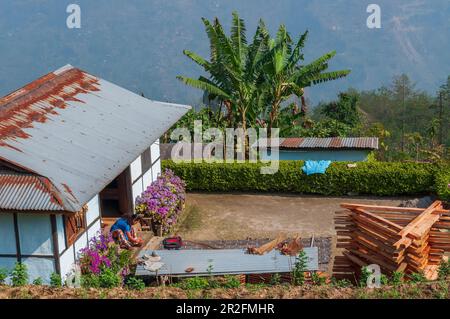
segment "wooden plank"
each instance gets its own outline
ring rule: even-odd
[[[406,269],[408,265],[406,262],[403,262],[403,264],[402,262],[396,270],[398,272],[404,272]]]
[[[390,271],[393,271],[398,267],[393,264],[390,264],[386,262],[382,259],[377,256],[372,255],[355,250],[351,250],[350,252],[359,256],[359,257],[367,259],[370,263],[374,263],[379,265],[381,267]]]
[[[352,262],[361,267],[367,266],[367,263],[363,261],[357,257],[348,252],[344,252],[343,254]]]
[[[344,208],[350,209],[359,208],[371,210],[376,211],[382,211],[403,212],[417,212],[421,213],[426,209],[424,208],[414,208],[406,207],[384,206],[370,205],[362,204],[346,203],[342,203],[340,206]],[[440,208],[436,210],[436,213],[442,214],[446,214],[450,213],[450,210],[447,210]]]
[[[442,207],[442,202],[440,201],[436,201],[432,204],[420,214],[415,218],[412,220],[410,224],[409,224],[400,231],[400,235],[405,236],[407,235],[414,230],[415,226],[416,227],[431,214],[437,209],[443,208]]]
[[[370,219],[365,216],[360,215],[356,213],[355,214],[353,218],[356,220],[356,225],[358,222],[367,225],[367,227],[372,227],[375,232],[379,232],[384,233],[389,236],[393,238],[399,239],[403,238],[402,236],[398,235],[398,231],[392,229],[385,226],[385,224],[379,222],[378,220]]]
[[[403,229],[404,228],[382,217],[380,217],[363,209],[359,208],[357,208],[353,210],[356,211],[361,214],[371,218],[377,221],[382,224],[384,224],[391,227],[395,230],[397,230],[399,231]]]

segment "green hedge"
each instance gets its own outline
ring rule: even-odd
[[[450,166],[445,166],[440,169],[436,174],[435,182],[436,186],[436,192],[438,196],[442,199],[449,201],[450,201],[450,187],[449,189],[450,181]]]
[[[316,174],[308,176],[301,171],[304,161],[280,161],[279,171],[272,175],[266,175],[260,174],[260,167],[268,165],[260,163],[197,163],[175,163],[171,161],[162,161],[163,168],[170,168],[179,176],[186,181],[187,189],[191,191],[224,192],[240,191],[245,192],[289,192],[307,194],[335,195],[358,194],[388,196],[428,194],[434,192],[436,188],[435,183],[438,166],[430,164],[410,163],[375,162],[358,162],[356,168],[349,168],[346,163],[332,163],[325,174]]]

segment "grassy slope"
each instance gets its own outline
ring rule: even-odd
[[[244,299],[253,298],[269,299],[273,298],[294,299],[337,299],[386,298],[390,299],[401,298],[449,299],[450,280],[416,284],[406,284],[394,287],[389,285],[379,289],[355,288],[338,288],[330,286],[312,286],[294,287],[287,285],[268,286],[254,285],[248,285],[230,289],[222,289],[187,290],[171,287],[151,287],[141,291],[135,291],[117,288],[113,289],[85,289],[53,288],[41,286],[31,286],[16,288],[4,286],[0,287],[0,299],[21,299],[40,298],[47,299],[62,298],[97,299],[112,298],[125,299],[148,298],[172,298],[176,299],[207,298],[227,299],[232,298]]]

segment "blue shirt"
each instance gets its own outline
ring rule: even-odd
[[[113,224],[110,230],[110,232],[112,232],[119,229],[123,232],[125,239],[128,240],[127,232],[130,232],[131,230],[131,226],[125,218],[120,218]]]

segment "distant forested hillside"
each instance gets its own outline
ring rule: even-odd
[[[185,86],[174,78],[180,74],[196,77],[201,71],[182,54],[183,49],[192,49],[204,56],[208,55],[208,44],[200,17],[219,17],[227,30],[231,22],[231,12],[236,9],[247,23],[249,32],[253,33],[260,18],[264,19],[272,33],[282,23],[286,24],[288,30],[296,37],[309,28],[310,32],[304,60],[311,59],[331,50],[336,50],[337,54],[330,68],[335,69],[351,69],[352,73],[347,78],[317,86],[307,91],[307,97],[313,104],[323,100],[336,99],[339,91],[344,91],[351,87],[361,90],[370,90],[390,82],[394,75],[405,73],[416,82],[416,87],[432,94],[450,73],[450,2],[446,0],[380,0],[376,2],[382,7],[382,28],[374,30],[366,27],[368,1],[354,0],[283,0],[279,1],[239,0],[90,0],[64,1],[19,0],[0,2],[0,95],[4,95],[43,74],[69,63],[151,98],[166,101],[196,104],[201,98],[201,92]],[[67,30],[65,23],[67,17],[66,6],[72,2],[80,5],[82,10],[82,29]]]

